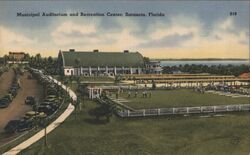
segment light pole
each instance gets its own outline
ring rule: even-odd
[[[47,147],[47,127],[48,119],[46,118],[45,117],[42,121],[42,125],[44,129],[44,146]]]

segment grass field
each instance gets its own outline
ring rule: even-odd
[[[81,154],[100,155],[104,154],[109,155],[128,155],[126,154],[159,155],[173,154],[182,155],[192,155],[196,154],[207,155],[226,155],[230,154],[247,155],[250,151],[250,117],[249,113],[238,113],[238,115],[229,114],[224,117],[201,118],[197,116],[189,117],[179,117],[136,119],[121,119],[113,116],[110,123],[103,121],[97,121],[94,116],[88,115],[89,111],[97,106],[93,101],[86,101],[84,108],[78,115],[77,120],[74,119],[74,115],[72,115],[60,126],[48,136],[48,145],[46,149],[43,144],[45,139],[41,140],[22,152],[21,154],[52,154]]]
[[[151,108],[175,107],[188,106],[198,106],[215,105],[236,104],[248,104],[250,103],[249,98],[234,98],[226,96],[221,96],[216,94],[206,93],[202,94],[188,89],[181,89],[179,90],[159,90],[151,91],[152,93],[151,97],[143,98],[142,96],[142,92],[138,92],[138,93],[137,97],[134,97],[134,92],[131,92],[131,97],[128,97],[128,93],[127,92],[121,93],[120,97],[129,101],[130,102],[126,102],[122,103],[125,104],[131,107],[136,109]]]

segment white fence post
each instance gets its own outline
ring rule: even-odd
[[[242,109],[241,105],[239,105],[239,111],[243,110]]]
[[[175,108],[173,108],[173,114],[175,114]]]
[[[158,115],[160,115],[160,110],[162,109],[158,109]]]
[[[228,105],[226,107],[228,113],[229,110]]]
[[[187,114],[189,114],[189,107],[187,107]]]
[[[143,116],[145,116],[145,109],[143,109]]]
[[[213,106],[213,110],[215,114],[216,112],[216,106]]]

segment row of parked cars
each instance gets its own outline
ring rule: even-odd
[[[0,77],[4,72],[8,71],[9,68],[4,66],[0,66]]]
[[[9,105],[16,96],[18,91],[19,88],[20,90],[20,74],[18,69],[16,68],[12,69],[14,70],[15,75],[12,82],[11,87],[9,89],[8,93],[3,96],[0,100],[0,108],[5,108],[9,106]]]
[[[46,76],[42,74],[39,70],[31,69],[28,70],[32,73],[32,77],[27,77],[32,79],[35,78],[40,83],[44,86],[45,96],[44,100],[41,102],[37,102],[36,98],[32,96],[27,96],[24,102],[28,105],[32,106],[33,110],[28,112],[22,117],[21,118],[16,120],[12,120],[6,125],[5,130],[5,131],[9,133],[20,132],[26,130],[32,129],[36,126],[42,126],[45,120],[47,121],[47,120],[51,119],[53,114],[60,108],[62,101],[62,99],[60,93],[63,92],[63,89],[57,85],[50,79]]]

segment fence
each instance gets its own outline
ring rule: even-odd
[[[118,111],[117,114],[121,117],[139,117],[152,116],[171,115],[179,115],[198,114],[217,113],[225,112],[250,111],[250,104],[243,104],[239,105],[229,105],[211,106],[192,107],[187,107],[171,108],[167,108],[149,109],[144,109],[132,111],[133,110],[128,110]]]

